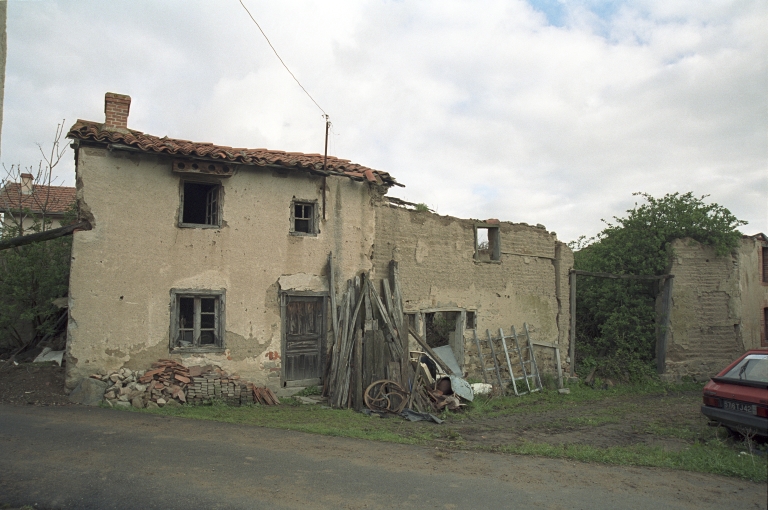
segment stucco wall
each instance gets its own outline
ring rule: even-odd
[[[373,255],[374,277],[387,277],[390,259],[398,261],[405,311],[444,309],[464,309],[476,312],[478,336],[485,337],[487,328],[497,337],[500,326],[508,334],[513,324],[520,333],[524,322],[528,324],[534,339],[559,345],[564,366],[567,353],[569,314],[568,270],[573,267],[572,251],[543,228],[505,222],[500,223],[501,258],[499,263],[476,262],[474,228],[476,221],[405,209],[385,202],[376,207],[376,241]],[[465,333],[463,368],[472,377],[481,377],[472,329]],[[537,355],[543,363],[554,358],[549,350],[537,349]]]
[[[180,177],[172,172],[170,158],[84,147],[78,150],[77,178],[78,200],[82,214],[92,217],[93,229],[74,234],[71,272],[67,386],[71,387],[81,378],[101,369],[112,370],[123,366],[142,370],[158,359],[173,357],[191,365],[213,362],[256,383],[278,386],[280,362],[273,354],[281,351],[279,284],[299,286],[303,290],[325,291],[327,253],[333,251],[340,282],[370,268],[375,217],[368,185],[340,177],[327,178],[327,220],[321,220],[317,237],[289,235],[291,198],[321,201],[322,179],[303,173],[287,173],[264,168],[242,167],[231,177],[222,179],[222,227],[218,229],[178,228]],[[219,354],[169,356],[170,289],[226,289],[226,352]]]
[[[674,275],[672,301],[665,367],[665,377],[689,376],[699,379],[706,379],[714,375],[747,349],[754,348],[760,345],[760,316],[767,302],[766,286],[761,284],[760,277],[758,250],[759,243],[753,238],[743,238],[739,248],[727,256],[716,256],[714,249],[689,239],[675,240],[672,245],[674,253],[669,272]]]
[[[739,254],[741,301],[742,340],[745,349],[753,349],[768,345],[765,338],[764,309],[768,308],[768,282],[763,282],[762,267],[762,247],[768,247],[768,243],[757,236],[743,238]]]

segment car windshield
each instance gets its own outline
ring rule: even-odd
[[[768,383],[768,354],[750,354],[742,360],[730,370],[722,376],[724,378]]]

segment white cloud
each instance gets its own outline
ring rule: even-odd
[[[523,1],[460,2],[369,2],[245,2],[286,62],[332,120],[331,153],[391,173],[408,186],[392,193],[437,208],[441,214],[542,223],[566,240],[598,232],[601,219],[621,214],[634,203],[633,191],[646,191],[656,195],[677,191],[705,194],[750,222],[745,232],[768,231],[768,122],[766,53],[768,10],[764,2],[561,2],[562,26],[549,25],[547,16]],[[60,118],[101,120],[106,90],[133,96],[129,126],[153,134],[231,145],[308,152],[323,152],[322,114],[287,74],[238,2],[164,2],[119,4],[54,2],[10,3],[8,24],[9,42],[2,153],[4,163],[37,163],[35,142],[46,142]]]

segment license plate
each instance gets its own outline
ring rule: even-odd
[[[727,410],[734,411],[742,413],[756,415],[757,413],[757,406],[753,404],[749,404],[733,401],[725,400],[723,403],[723,408]]]

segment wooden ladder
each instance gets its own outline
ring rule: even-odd
[[[533,345],[527,323],[523,324],[526,337],[526,344],[521,350],[517,334],[513,325],[511,328],[512,337],[514,340],[515,348],[522,371],[523,375],[520,379],[524,378],[529,392],[541,391],[542,387],[539,370],[535,358],[533,349]]]

